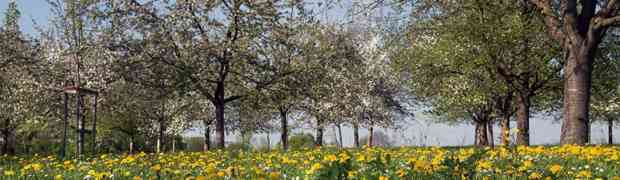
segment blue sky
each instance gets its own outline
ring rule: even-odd
[[[46,27],[50,14],[51,14],[50,7],[46,0],[16,0],[18,4],[19,9],[22,15],[20,21],[22,31],[26,33],[34,36],[37,32],[35,29],[35,22],[39,26]],[[10,0],[0,0],[0,12],[2,12],[0,19],[4,19],[4,14]]]

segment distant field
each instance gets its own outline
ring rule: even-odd
[[[141,153],[133,155],[122,155],[106,154],[87,159],[81,162],[74,160],[60,160],[53,156],[10,157],[12,156],[0,156],[0,179],[340,179],[491,179],[605,179],[620,180],[620,147],[592,146],[585,147],[575,146],[554,146],[550,147],[536,146],[538,147],[486,148],[479,149],[473,148],[372,148],[339,150],[330,148],[301,150],[285,152],[278,151],[264,152],[235,152],[217,151],[194,153],[152,154]]]

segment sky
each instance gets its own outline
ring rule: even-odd
[[[420,112],[415,114],[415,118],[407,120],[406,126],[398,131],[378,128],[377,131],[385,132],[396,145],[402,145],[452,146],[469,145],[473,144],[474,138],[474,131],[473,125],[466,124],[452,125],[437,123],[432,122],[433,117]],[[17,0],[22,16],[20,20],[21,27],[24,32],[33,36],[37,35],[36,27],[46,28],[51,12],[49,4],[44,0]],[[555,144],[559,142],[561,123],[548,116],[535,115],[530,121],[531,144]],[[599,143],[606,142],[607,132],[606,124],[600,124],[596,123],[592,125],[592,139],[594,143]],[[254,138],[254,142],[262,142],[268,137],[273,144],[279,142],[279,134],[275,133],[269,134],[257,134]],[[343,132],[344,146],[353,146],[353,133],[350,127],[344,127]],[[325,140],[328,142],[333,141],[335,134],[332,128],[327,128]],[[201,136],[202,132],[201,128],[196,128],[185,133],[186,136]],[[0,0],[0,11],[3,19],[9,0]],[[614,137],[616,141],[620,141],[620,128],[616,125],[613,130],[616,132]],[[292,132],[305,132],[314,133],[313,129],[301,127]],[[499,127],[495,126],[494,130],[496,142],[498,142]],[[360,137],[366,136],[369,133],[365,130],[360,130]],[[232,134],[227,140],[232,141],[236,140],[236,135]]]
[[[20,26],[22,31],[32,36],[36,36],[37,32],[35,27],[46,27],[49,18],[51,13],[50,6],[46,0],[16,0],[18,4],[19,9],[21,12]],[[8,4],[11,0],[0,0],[0,11],[2,15],[0,19],[4,19],[4,14],[6,11]]]

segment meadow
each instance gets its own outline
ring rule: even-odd
[[[184,179],[188,180],[213,179],[374,179],[382,180],[393,179],[601,179],[620,180],[620,147],[614,146],[550,146],[477,148],[471,147],[463,148],[417,147],[388,148],[370,147],[355,149],[324,148],[283,151],[248,152],[238,151],[181,152],[177,153],[161,154],[138,153],[134,154],[105,154],[95,157],[85,158],[81,161],[59,159],[55,156],[44,156],[36,155],[27,157],[13,156],[0,156],[0,179],[131,179],[135,180],[150,179]]]

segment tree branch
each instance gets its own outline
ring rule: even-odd
[[[529,1],[542,10],[542,14],[545,16],[544,20],[547,28],[549,32],[548,32],[554,40],[556,40],[562,42],[564,41],[564,33],[560,30],[559,25],[560,27],[560,21],[556,15],[553,12],[552,6],[550,0],[529,0]]]

